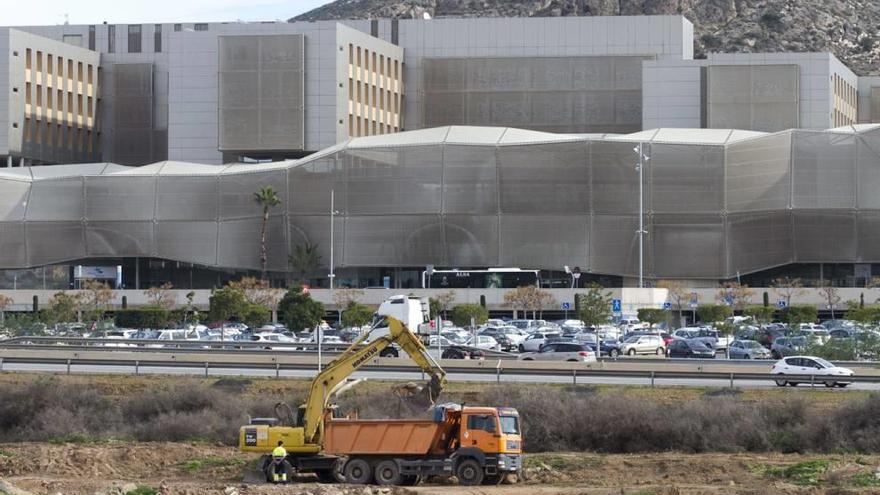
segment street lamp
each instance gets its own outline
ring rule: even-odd
[[[335,209],[335,190],[331,188],[330,199],[330,262],[329,284],[331,301],[333,300],[334,290],[334,280],[335,276],[334,271],[334,232],[335,216],[339,214],[339,211]],[[341,323],[341,312],[339,308],[337,308],[339,316],[339,320]]]
[[[643,186],[643,171],[644,165],[650,158],[643,153],[643,144],[645,143],[640,142],[637,147],[632,148],[638,155],[638,162],[636,166],[636,170],[639,174],[639,227],[637,231],[639,238],[639,288],[644,288],[644,262],[643,245],[644,235],[647,233],[644,228]]]

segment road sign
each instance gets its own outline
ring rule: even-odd
[[[724,297],[725,303],[728,305],[733,305],[734,301],[734,298],[732,294],[726,294]]]
[[[567,302],[562,302],[561,307],[562,310],[566,310],[566,311],[571,309],[571,303]]]
[[[671,302],[664,302],[663,307],[664,310],[670,310],[672,309],[672,305]]]
[[[778,300],[777,302],[777,306],[779,309],[783,309],[786,308],[787,304],[788,303],[784,300]]]
[[[698,294],[695,292],[691,292],[690,295],[689,305],[693,308],[696,308],[698,305]]]
[[[612,311],[616,313],[617,313],[621,312],[622,308],[621,301],[620,299],[612,299]]]

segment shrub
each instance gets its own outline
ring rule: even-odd
[[[451,317],[454,324],[461,327],[470,326],[473,318],[474,324],[479,325],[485,323],[488,319],[489,314],[486,308],[477,304],[461,304],[452,308]]]
[[[171,315],[170,311],[164,308],[156,307],[143,307],[145,308],[117,310],[114,315],[115,324],[119,327],[142,329],[159,329],[167,327]]]

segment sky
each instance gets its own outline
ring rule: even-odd
[[[71,24],[99,24],[105,21],[110,24],[137,24],[179,22],[261,21],[285,20],[330,2],[332,0],[73,0],[28,0],[23,2],[11,0],[0,0],[0,25],[11,26],[64,24],[65,20]]]

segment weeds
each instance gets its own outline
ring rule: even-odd
[[[158,491],[154,488],[146,486],[139,486],[134,490],[127,491],[125,495],[158,495]]]
[[[814,460],[799,463],[787,466],[764,466],[760,473],[770,477],[781,478],[794,484],[802,486],[817,486],[830,466],[830,461],[826,460]]]
[[[861,472],[856,474],[851,478],[851,482],[854,486],[867,488],[868,487],[876,487],[880,486],[880,475],[877,475],[880,471],[876,472]]]
[[[207,458],[193,459],[186,462],[182,465],[183,470],[191,474],[206,468],[212,467],[216,467],[220,468],[225,467],[237,467],[242,466],[247,463],[247,459],[226,459],[214,457],[205,457]]]

